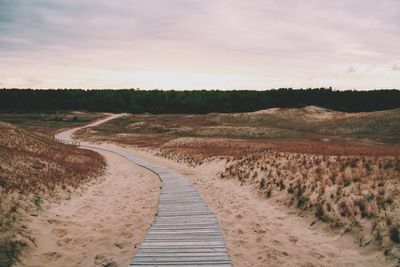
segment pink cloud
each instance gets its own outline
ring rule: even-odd
[[[62,0],[58,1],[46,0],[28,1],[27,0],[0,1],[0,16],[2,20],[0,30],[0,73],[10,81],[20,81],[32,76],[27,82],[32,87],[71,87],[83,84],[90,88],[103,84],[107,87],[119,87],[122,80],[132,81],[131,87],[143,87],[178,88],[183,85],[175,79],[168,79],[168,73],[174,73],[174,77],[193,77],[193,86],[202,87],[200,77],[211,77],[214,82],[204,81],[204,86],[210,89],[216,87],[231,88],[239,85],[248,88],[295,87],[308,87],[328,84],[340,88],[365,88],[400,87],[400,79],[392,70],[398,70],[399,64],[394,64],[391,70],[370,66],[392,66],[394,60],[393,55],[400,55],[400,0],[340,0],[328,2],[313,0],[303,2],[274,0],[256,0],[249,2],[238,0],[225,1],[219,0],[168,0],[153,1],[131,0]],[[133,75],[145,71],[154,81]],[[225,77],[242,77],[233,83]],[[354,75],[346,75],[346,69],[349,74],[356,72],[359,79],[354,79]],[[115,76],[104,79],[104,73]],[[184,85],[190,87],[190,78]]]

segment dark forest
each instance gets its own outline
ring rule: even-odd
[[[276,89],[260,91],[250,90],[238,90],[232,91],[210,90],[175,91],[127,89],[115,90],[100,90],[62,89],[41,90],[25,89],[0,89],[0,110],[4,112],[18,112],[66,110],[81,110],[101,112],[158,113],[182,113],[237,112],[247,112],[276,107],[295,107],[300,108],[305,106],[314,105],[339,111],[353,112],[372,111],[391,109],[400,107],[400,90],[342,91],[329,88],[307,89]]]

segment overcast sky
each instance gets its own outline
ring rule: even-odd
[[[0,87],[41,88],[136,88],[151,89],[155,88],[176,89],[264,89],[284,87],[302,88],[309,87],[332,87],[340,89],[400,88],[400,0],[251,0],[84,0],[0,0]]]

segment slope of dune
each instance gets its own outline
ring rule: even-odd
[[[350,232],[334,233],[328,230],[326,224],[304,214],[300,217],[293,209],[277,204],[274,198],[266,199],[249,185],[239,183],[234,179],[221,179],[218,174],[225,168],[226,160],[213,159],[196,166],[190,166],[157,156],[154,150],[147,150],[130,147],[124,147],[132,153],[147,160],[178,171],[190,179],[205,201],[217,216],[233,266],[345,266],[393,266],[389,260],[372,245],[360,248],[354,241]],[[119,148],[116,144],[102,144],[108,148],[112,149]]]
[[[107,173],[100,182],[91,183],[77,194],[73,194],[69,199],[54,203],[34,217],[30,217],[27,224],[31,232],[31,237],[35,239],[35,244],[28,247],[22,251],[19,262],[15,266],[25,267],[58,266],[62,267],[77,266],[127,266],[146,235],[148,230],[156,215],[160,188],[159,178],[153,173],[136,165],[117,155],[109,152],[99,151],[107,161]]]
[[[366,249],[378,249],[386,257],[393,260],[400,258],[400,220],[399,207],[400,147],[398,143],[400,134],[400,109],[375,112],[355,113],[344,113],[312,106],[299,109],[272,109],[248,113],[192,115],[161,114],[128,115],[77,133],[77,137],[94,141],[105,141],[147,149],[161,156],[195,168],[199,166],[206,168],[216,160],[225,160],[224,166],[218,175],[222,180],[233,180],[244,186],[250,186],[254,193],[279,206],[287,206],[303,215],[309,215],[332,230],[352,233],[358,244]]]
[[[313,106],[309,106],[301,109],[293,108],[277,108],[248,113],[224,114],[217,114],[209,118],[218,125],[222,125],[256,127],[266,127],[288,132],[285,134],[294,137],[321,137],[326,136],[339,138],[339,137],[360,139],[365,138],[391,143],[399,141],[397,136],[400,136],[400,109],[396,109],[383,111],[355,113],[350,113],[340,112]]]
[[[22,219],[26,214],[35,216],[47,199],[55,199],[65,193],[71,192],[76,188],[103,174],[105,170],[105,162],[102,156],[92,151],[79,149],[62,144],[47,136],[27,131],[9,124],[0,122],[0,194],[1,198],[0,205],[0,266],[9,266],[18,255],[22,247],[29,242],[29,232],[23,224]]]

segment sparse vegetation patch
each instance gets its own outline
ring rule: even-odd
[[[291,206],[328,224],[335,230],[354,233],[361,247],[373,244],[381,248],[389,257],[400,258],[398,235],[400,219],[400,147],[397,143],[400,135],[400,114],[398,109],[378,112],[349,114],[315,107],[307,107],[300,109],[272,109],[249,113],[192,115],[132,115],[111,121],[91,129],[84,129],[76,134],[81,138],[97,141],[112,141],[122,144],[154,149],[158,155],[192,166],[197,166],[219,158],[225,163],[225,168],[218,174],[222,179],[235,178],[242,184],[251,185],[262,197],[274,199],[284,205]]]
[[[17,258],[21,249],[30,241],[29,231],[23,224],[24,216],[35,216],[42,206],[44,200],[57,198],[60,192],[70,192],[85,183],[103,174],[105,170],[105,162],[101,155],[94,152],[62,144],[45,135],[26,131],[18,127],[5,123],[0,122],[0,266],[10,266]]]

